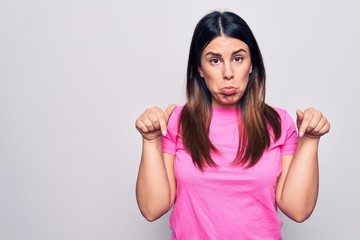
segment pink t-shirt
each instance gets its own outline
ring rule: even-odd
[[[173,240],[215,240],[224,239],[228,240],[251,239],[267,240],[282,239],[281,234],[282,222],[277,213],[277,208],[275,200],[275,191],[278,178],[281,172],[281,156],[295,153],[297,142],[297,133],[294,122],[286,111],[275,108],[281,118],[282,135],[275,143],[272,138],[271,145],[264,153],[262,157],[256,165],[247,169],[240,166],[234,168],[231,164],[237,153],[239,139],[238,122],[239,111],[235,109],[229,109],[213,108],[213,114],[210,127],[210,139],[214,145],[220,152],[220,154],[211,154],[218,167],[212,168],[207,167],[204,171],[200,171],[194,164],[189,154],[183,145],[181,135],[178,131],[179,116],[183,107],[176,107],[168,122],[168,133],[163,139],[163,152],[175,155],[174,170],[176,181],[176,197],[169,221]]]

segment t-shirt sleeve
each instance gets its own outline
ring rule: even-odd
[[[289,114],[285,111],[284,111],[282,115],[281,122],[282,120],[282,134],[283,142],[281,145],[281,155],[291,155],[295,154],[297,145],[298,137],[297,131],[293,120]]]
[[[179,119],[179,115],[180,111],[179,107],[176,107],[169,119],[167,126],[167,133],[166,135],[162,137],[162,149],[163,153],[167,153],[173,155],[175,155],[176,151],[176,146],[177,138],[176,140],[178,129]]]

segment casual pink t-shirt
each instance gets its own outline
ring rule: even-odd
[[[183,107],[176,107],[168,122],[168,133],[163,139],[163,152],[175,155],[174,169],[176,181],[176,197],[169,221],[173,240],[215,240],[224,239],[228,240],[251,239],[267,240],[282,239],[281,234],[282,222],[277,213],[277,208],[275,200],[275,191],[278,178],[281,172],[281,156],[295,153],[297,142],[297,133],[294,122],[286,111],[275,108],[281,118],[282,135],[276,142],[271,139],[271,145],[264,153],[262,157],[256,165],[250,168],[234,167],[231,164],[235,157],[237,152],[239,140],[238,121],[239,111],[235,109],[229,109],[213,108],[213,114],[210,127],[209,137],[215,147],[219,150],[221,154],[211,154],[218,167],[212,168],[207,167],[204,171],[200,171],[194,164],[189,154],[183,145],[181,135],[178,131],[179,116]]]

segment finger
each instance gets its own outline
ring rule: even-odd
[[[165,111],[165,116],[167,122],[169,118],[176,107],[176,104],[171,104],[170,107],[169,105]]]
[[[146,117],[142,119],[142,121],[147,129],[149,133],[150,132],[154,132],[159,129],[158,121],[156,120],[154,121],[150,115],[150,117],[146,116]]]
[[[331,125],[327,120],[327,122],[324,126],[320,131],[322,134],[323,135],[329,132],[330,130]]]
[[[296,112],[297,118],[297,122],[296,120],[297,124],[297,127],[300,128],[301,123],[304,117],[304,113],[300,110],[297,110]]]
[[[313,117],[313,114],[309,113],[309,111],[306,111],[302,113],[301,111],[297,111],[297,117],[298,117],[297,121],[298,125],[299,137],[302,137],[305,133],[305,132],[309,131],[309,127]]]
[[[160,119],[160,123],[161,131],[163,136],[166,136],[167,132],[167,123],[170,117],[176,106],[175,104],[170,104],[172,105],[168,106],[164,113],[164,118],[162,118]]]
[[[142,134],[143,133],[148,133],[149,131],[149,130],[141,119],[140,118],[136,120],[135,125],[136,129]]]
[[[317,111],[313,111],[311,112],[312,116],[311,121],[310,121],[308,126],[306,130],[306,132],[312,134],[316,135],[318,131],[318,129],[321,129],[322,127],[326,122],[326,117],[325,119],[321,112]]]
[[[156,130],[160,130],[163,135],[167,134],[166,133],[166,129],[167,121],[165,115],[165,114],[161,108],[157,107],[154,107],[145,112],[147,117],[151,122],[154,128],[154,132]]]
[[[160,130],[160,119],[162,116],[160,115],[163,115],[161,109],[159,112],[159,109],[155,108],[151,108],[153,109],[149,109],[145,112],[145,116],[147,116],[142,120],[151,132],[155,132],[156,130]]]
[[[318,123],[317,124],[312,131],[312,133],[316,134],[320,132],[324,127],[327,123],[327,119],[326,117],[322,117]]]
[[[317,136],[321,136],[329,132],[330,128],[330,123],[327,121],[322,127],[316,134]]]

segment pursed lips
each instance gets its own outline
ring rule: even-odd
[[[236,93],[236,88],[231,86],[227,86],[229,87],[224,87],[220,89],[220,93],[226,95],[232,95]]]

